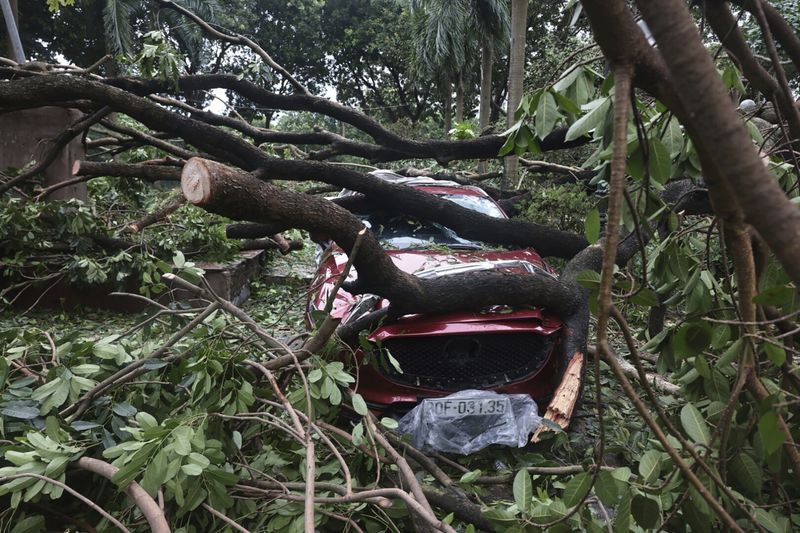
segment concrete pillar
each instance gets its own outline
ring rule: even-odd
[[[54,138],[67,127],[81,118],[82,114],[79,110],[56,107],[43,107],[34,109],[17,111],[0,114],[0,170],[5,171],[11,168],[21,169],[32,160],[39,160],[46,152],[49,145],[48,141]],[[66,145],[54,162],[45,169],[44,187],[72,178],[71,172],[74,161],[84,159],[85,154],[79,135]],[[86,201],[87,197],[86,183],[79,183],[56,190],[47,198],[54,199],[64,199],[75,198]]]

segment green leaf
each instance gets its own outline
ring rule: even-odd
[[[556,100],[560,107],[569,113],[576,115],[580,113],[580,107],[574,102],[563,94],[559,92],[553,92],[554,96]]]
[[[60,426],[58,418],[54,416],[48,416],[45,421],[45,431],[48,437],[52,440],[56,442],[61,442],[60,433]]]
[[[680,155],[684,145],[684,137],[678,121],[675,117],[671,117],[667,127],[661,140],[667,149],[671,158],[674,158]]]
[[[32,516],[29,516],[21,520],[17,521],[10,533],[38,533],[45,530],[45,518],[40,515],[36,515]],[[48,0],[49,3],[54,0]]]
[[[42,404],[40,408],[41,414],[46,414],[52,410],[52,409],[60,407],[68,398],[70,387],[67,381],[59,377],[55,379],[52,383],[57,383],[56,389],[47,398]],[[36,392],[31,396],[33,398]]]
[[[658,525],[660,517],[660,511],[658,503],[652,499],[641,495],[637,495],[633,497],[631,508],[633,516],[637,524],[646,530],[653,529]]]
[[[651,483],[657,479],[660,473],[661,467],[661,459],[662,455],[660,451],[651,449],[644,453],[640,461],[638,469],[642,482],[646,484]]]
[[[617,507],[619,494],[619,488],[617,480],[612,475],[610,471],[601,471],[597,477],[595,485],[595,493],[604,505]]]
[[[500,156],[504,156],[510,153],[514,150],[516,143],[516,130],[511,134],[510,134],[503,145],[499,151],[497,155]]]
[[[119,416],[125,418],[131,417],[137,414],[138,410],[134,406],[127,402],[122,402],[112,405],[112,411]]]
[[[330,392],[329,400],[332,405],[341,405],[342,396],[341,391],[338,386],[334,384],[331,389]]]
[[[139,450],[134,454],[128,463],[121,467],[119,471],[112,476],[112,481],[121,488],[125,487],[138,476],[141,466],[150,459],[151,456],[155,451],[159,444],[157,441],[151,441],[143,444]]]
[[[696,321],[684,324],[677,332],[673,339],[676,354],[684,358],[693,357],[703,352],[711,344],[711,327],[708,323]]]
[[[699,374],[705,379],[709,379],[711,376],[711,370],[705,358],[699,353],[694,360],[694,365]]]
[[[649,157],[649,169],[651,178],[657,182],[663,184],[669,180],[671,172],[672,163],[670,153],[664,144],[659,139],[651,139],[649,144],[650,148]]]
[[[535,124],[536,134],[539,139],[544,139],[547,134],[551,132],[559,116],[556,101],[552,94],[548,91],[541,95],[538,104],[535,119]]]
[[[180,456],[188,456],[191,451],[191,440],[194,435],[194,431],[187,426],[179,426],[171,433],[174,440],[174,452]]]
[[[360,394],[353,394],[352,399],[352,404],[354,409],[356,413],[362,416],[366,416],[368,413],[368,409],[366,403],[363,398]]]
[[[8,362],[5,357],[0,357],[0,391],[7,384],[6,380],[10,372],[10,367]]]
[[[766,530],[771,533],[783,533],[784,530],[779,525],[773,513],[770,512],[764,509],[759,508],[755,512],[756,521]]]
[[[585,219],[584,235],[589,243],[593,244],[598,241],[600,234],[600,218],[599,211],[595,208],[588,212]]]
[[[398,423],[395,419],[387,417],[383,417],[380,421],[381,425],[387,428],[388,429],[395,429],[398,427]]]
[[[763,347],[764,352],[772,363],[777,367],[781,367],[786,360],[786,353],[784,349],[769,343],[765,343]]]
[[[526,512],[530,509],[532,502],[532,483],[530,474],[523,467],[516,475],[513,482],[513,493],[516,505],[522,512]]]
[[[30,420],[39,417],[39,408],[33,406],[21,405],[5,406],[0,412],[4,416],[25,420]]]
[[[717,369],[710,369],[710,376],[704,380],[704,389],[710,400],[726,403],[730,396],[730,390],[728,381],[722,373]]]
[[[576,281],[582,286],[591,289],[598,289],[600,282],[600,274],[594,271],[590,270],[585,270],[576,275]]]
[[[180,251],[176,251],[173,257],[173,262],[175,266],[175,267],[180,268],[179,269],[184,267],[186,263],[185,257],[183,253]]]
[[[363,437],[364,429],[363,424],[360,422],[354,426],[352,432],[353,445],[358,446],[363,443]]]
[[[762,291],[752,299],[754,303],[762,305],[770,305],[781,306],[789,304],[794,300],[795,294],[795,289],[788,285],[779,285],[770,287]]]
[[[779,424],[778,415],[773,411],[769,411],[760,418],[758,425],[758,430],[766,455],[771,455],[779,449],[785,440],[785,435],[781,430]]]
[[[570,126],[565,137],[566,141],[574,140],[585,135],[590,131],[596,128],[602,124],[609,109],[611,104],[611,97],[606,97],[587,104],[584,108],[588,108],[590,110]]]
[[[93,354],[102,359],[106,359],[111,360],[116,359],[117,355],[119,354],[119,350],[117,346],[98,342],[93,347]]]
[[[736,89],[739,93],[744,94],[746,90],[741,80],[739,71],[736,67],[732,65],[728,65],[723,72],[722,79],[726,86],[730,89]]]
[[[718,350],[725,346],[730,339],[731,335],[731,328],[726,325],[718,324],[713,326],[712,331],[712,340],[711,345],[714,350]]]
[[[199,466],[204,469],[210,465],[210,460],[205,456],[201,454],[196,452],[191,452],[187,458],[187,463],[195,464]]]
[[[477,480],[482,474],[482,470],[478,469],[464,473],[459,480],[459,483],[470,484]]]
[[[135,419],[139,424],[141,428],[146,430],[158,427],[158,422],[151,414],[141,411],[135,414]]]
[[[237,449],[241,450],[242,444],[242,436],[240,432],[238,431],[234,431],[233,430],[232,437],[233,442]]]
[[[148,492],[151,496],[155,496],[159,488],[164,481],[167,471],[167,454],[161,449],[155,456],[145,470],[142,480],[140,484],[144,490]]]
[[[729,467],[729,471],[737,489],[751,497],[757,497],[760,493],[762,489],[762,471],[750,455],[740,450],[731,460]]]
[[[207,495],[206,490],[202,488],[202,483],[193,483],[186,496],[185,501],[178,514],[179,517],[186,512],[191,511],[198,507],[205,499]]]
[[[740,338],[731,344],[731,345],[719,358],[716,363],[716,367],[722,370],[730,367],[732,363],[738,361],[744,346],[744,340]]]
[[[181,470],[188,476],[198,476],[203,473],[203,469],[200,465],[188,463],[181,466]]]
[[[583,472],[574,476],[566,485],[564,490],[563,499],[564,504],[568,507],[572,507],[578,504],[589,490],[591,489],[592,478],[591,474],[587,472]]]
[[[394,357],[388,349],[386,349],[385,352],[387,358],[389,362],[397,373],[401,374],[404,372],[403,371],[398,360]]]
[[[692,403],[687,403],[681,410],[680,417],[681,423],[686,433],[693,442],[708,446],[710,442],[710,432],[706,422],[697,408]]]
[[[628,533],[630,530],[631,507],[632,497],[632,493],[629,488],[624,495],[616,510],[616,515],[614,519],[613,529],[615,533]]]
[[[631,297],[630,300],[633,303],[649,307],[657,307],[660,303],[658,297],[655,292],[648,288],[644,287]]]

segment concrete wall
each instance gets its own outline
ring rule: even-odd
[[[46,153],[49,140],[55,137],[67,127],[80,119],[82,113],[77,110],[54,107],[42,107],[34,109],[17,111],[0,114],[0,171],[5,171],[10,168],[21,168],[34,159],[38,160]],[[79,135],[68,144],[64,148],[57,158],[45,171],[45,187],[70,178],[73,162],[84,158],[85,154]],[[56,199],[78,198],[85,201],[87,197],[86,183],[80,183],[56,190],[47,198]]]

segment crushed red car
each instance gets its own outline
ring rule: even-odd
[[[375,330],[367,337],[369,350],[366,343],[354,353],[360,364],[357,389],[371,409],[389,415],[402,415],[424,398],[441,397],[464,389],[483,389],[504,393],[529,394],[541,405],[546,405],[560,383],[565,364],[560,350],[563,325],[559,318],[537,308],[514,308],[498,305],[475,312],[466,312],[435,316],[410,315]],[[359,216],[375,235],[399,268],[422,278],[432,278],[459,273],[492,269],[557,277],[555,273],[533,249],[506,249],[461,238],[448,228],[435,223],[418,221],[398,213],[372,212]],[[424,191],[493,217],[507,218],[500,206],[480,188],[427,178],[407,178],[388,171],[374,171],[373,175]],[[308,305],[309,322],[313,311],[324,308],[347,261],[346,255],[334,242],[319,243],[318,267]],[[389,303],[374,295],[354,296],[342,289],[336,294],[332,313],[345,324]],[[354,194],[344,190],[341,195]]]

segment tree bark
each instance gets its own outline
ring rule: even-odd
[[[444,138],[448,138],[450,130],[452,129],[452,87],[448,80],[445,96],[443,100],[443,133]]]
[[[686,5],[679,0],[665,0],[657,3],[642,1],[636,2],[659,45],[659,49],[669,69],[677,97],[689,117],[681,117],[699,150],[704,170],[709,169],[723,180],[722,186],[728,188],[734,195],[748,222],[753,225],[764,238],[792,280],[800,285],[800,209],[793,205],[762,162],[757,150],[728,97],[727,92],[705,47]]]
[[[492,76],[493,58],[494,54],[493,45],[490,39],[486,39],[481,50],[481,80],[479,110],[479,124],[480,136],[484,133],[489,126],[490,122],[492,91]],[[479,162],[479,172],[484,173],[488,171],[488,165],[486,161]]]
[[[379,161],[389,161],[410,158],[431,158],[443,164],[459,159],[495,158],[506,138],[498,135],[490,135],[466,141],[428,140],[421,141],[405,138],[383,127],[373,119],[357,111],[321,97],[298,95],[282,95],[269,92],[254,84],[230,75],[198,75],[178,78],[179,91],[186,92],[219,88],[230,90],[261,106],[289,111],[309,111],[325,115],[353,126],[373,138],[379,146],[350,141],[353,147],[359,147],[363,152],[353,154]],[[172,84],[157,80],[146,80],[130,78],[115,78],[104,82],[141,96],[156,93],[175,93],[175,88]],[[571,141],[565,141],[566,128],[558,128],[539,144],[543,151],[569,148],[586,144],[589,139],[585,137]],[[316,142],[331,144],[330,136],[317,135],[306,139],[305,143]],[[289,140],[279,140],[273,137],[270,142],[294,142]],[[372,147],[373,155],[365,154],[366,147]],[[303,133],[304,137],[313,133]],[[280,135],[276,131],[271,135]]]
[[[72,174],[76,176],[89,176],[93,177],[106,176],[127,177],[140,179],[151,182],[164,180],[175,181],[180,180],[180,168],[168,166],[143,164],[102,163],[87,161],[76,161],[73,165]]]
[[[777,80],[758,62],[740,30],[736,19],[722,0],[715,0],[707,3],[705,7],[706,17],[714,32],[731,55],[735,57],[745,76],[764,97],[776,104],[782,116],[787,122],[795,148],[800,146],[800,115],[794,101],[781,89]]]
[[[515,122],[515,113],[521,101],[524,87],[525,47],[527,24],[527,18],[528,0],[512,0],[511,7],[511,35],[510,58],[508,86],[507,127],[511,127]],[[501,187],[506,186],[511,183],[516,183],[518,171],[518,157],[514,155],[504,158],[504,175]]]
[[[512,305],[534,305],[545,308],[561,316],[571,315],[580,306],[582,290],[574,281],[578,273],[593,265],[584,259],[596,255],[596,247],[590,247],[575,258],[580,265],[567,270],[559,280],[543,275],[512,274],[499,272],[481,272],[424,280],[397,269],[370,231],[364,235],[354,262],[357,273],[356,281],[347,285],[345,289],[354,294],[369,293],[378,294],[390,300],[390,315],[395,317],[417,312],[441,314],[455,310],[478,309],[497,303]],[[326,200],[278,188],[245,174],[211,161],[194,158],[183,168],[182,189],[188,201],[205,209],[227,217],[327,233],[347,254],[351,251],[358,233],[363,227],[361,221],[346,210]]]
[[[457,78],[456,87],[455,117],[455,120],[457,124],[464,122],[464,86],[463,77],[460,73]]]

